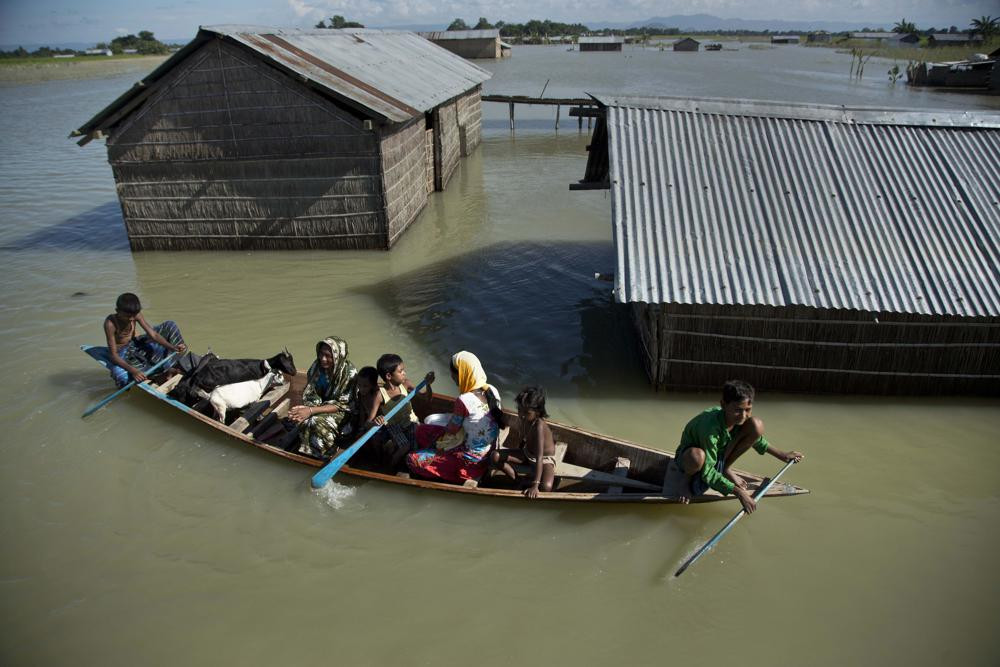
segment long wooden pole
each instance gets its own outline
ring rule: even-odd
[[[94,413],[136,385],[136,380],[131,380],[128,384],[113,393],[84,412],[80,417],[84,418]],[[170,360],[178,353],[172,352],[162,360],[147,370],[142,372],[148,376],[153,373]]]
[[[676,571],[674,576],[678,577],[704,554],[712,548],[725,534],[734,525],[746,514],[745,509],[741,509],[731,520],[694,554]],[[796,462],[793,460],[787,462],[783,468],[775,475],[773,476],[765,486],[761,487],[753,497],[755,501],[759,501],[781,475]]]
[[[312,477],[312,487],[318,489],[323,487],[364,444],[382,427],[377,425],[372,427],[358,440],[332,460]],[[426,385],[426,380],[423,380],[402,400],[387,413],[384,417],[386,423]]]

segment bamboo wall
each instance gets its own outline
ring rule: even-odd
[[[436,108],[433,113],[434,119],[435,149],[435,189],[443,192],[458,165],[460,157],[460,140],[457,109],[457,101],[453,100]]]
[[[481,88],[477,87],[476,89],[456,99],[457,109],[457,121],[459,126],[460,152],[462,157],[468,157],[481,142],[481,125],[482,119],[481,96]]]
[[[829,311],[807,308],[671,305],[631,304],[642,356],[654,387],[716,389],[727,379],[739,378],[767,391],[787,391],[816,393],[1000,395],[1000,318],[952,318],[850,311]]]
[[[396,129],[381,139],[381,160],[389,234],[388,247],[410,225],[427,203],[428,195],[426,184],[426,152],[425,121],[422,115],[401,129]]]
[[[378,143],[374,134],[363,130],[361,121],[238,47],[217,41],[206,44],[160,82],[159,89],[141,109],[129,115],[106,144],[132,249],[387,248],[388,232],[382,198]],[[399,210],[406,211],[414,204],[408,200]]]
[[[435,146],[434,133],[433,129],[425,129],[425,152],[426,192],[429,194],[434,191],[435,183]]]

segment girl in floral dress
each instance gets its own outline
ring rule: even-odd
[[[507,424],[501,409],[499,391],[487,383],[487,377],[478,358],[470,352],[462,351],[453,356],[451,362],[451,373],[460,390],[460,395],[454,402],[451,419],[443,431],[449,434],[464,431],[464,440],[454,448],[441,452],[434,449],[419,450],[408,455],[407,464],[412,473],[427,478],[458,483],[468,479],[479,479],[487,469],[490,451],[495,447],[500,430]]]

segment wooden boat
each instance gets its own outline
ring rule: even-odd
[[[571,426],[549,421],[557,447],[556,487],[552,492],[540,493],[537,501],[552,501],[635,503],[679,503],[679,498],[663,494],[663,479],[673,454],[641,446],[624,440],[589,432]],[[322,467],[327,461],[295,451],[297,437],[290,433],[268,434],[267,422],[276,423],[285,417],[291,407],[300,404],[306,374],[301,371],[289,381],[273,389],[261,398],[270,404],[261,414],[236,416],[226,424],[168,396],[169,392],[182,378],[178,374],[158,385],[152,381],[136,385],[140,390],[233,439],[285,459],[316,468]],[[410,487],[471,495],[498,497],[524,500],[520,484],[502,475],[487,475],[477,482],[469,480],[463,485],[421,479],[374,464],[361,463],[357,455],[340,473]],[[414,399],[413,408],[420,418],[433,413],[450,412],[454,398],[437,393],[429,400]],[[809,490],[779,481],[766,493],[768,497],[806,494]],[[753,493],[765,482],[767,478],[739,470]],[[690,502],[709,502],[736,499],[710,490],[706,495],[695,498]],[[519,420],[516,414],[506,411],[510,421],[509,429],[501,437],[517,432]],[[86,352],[92,346],[80,346]]]

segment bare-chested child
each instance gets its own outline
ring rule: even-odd
[[[142,313],[142,307],[139,299],[134,293],[122,293],[116,301],[116,312],[107,316],[104,322],[104,329],[107,341],[109,365],[112,377],[119,387],[126,385],[131,379],[141,383],[147,379],[145,371],[166,357],[169,352],[183,352],[187,349],[177,325],[170,319],[154,327],[147,322]],[[142,327],[146,334],[137,336],[137,325]]]
[[[503,448],[495,450],[491,458],[493,465],[499,467],[510,479],[516,479],[516,472],[512,465],[529,463],[534,466],[532,480],[522,493],[529,499],[537,498],[539,491],[552,491],[555,474],[555,445],[552,433],[545,420],[548,416],[545,406],[545,392],[541,386],[526,386],[515,398],[521,425],[518,430],[519,442],[517,448]]]
[[[732,493],[738,497],[747,513],[754,512],[755,504],[744,479],[731,469],[732,464],[752,447],[760,454],[768,453],[784,462],[801,460],[804,455],[795,451],[785,452],[770,445],[764,436],[764,424],[761,419],[751,416],[755,393],[753,387],[739,379],[724,383],[720,405],[701,413],[689,421],[682,433],[675,457],[669,463],[664,484],[664,493],[677,496],[683,504],[692,498],[704,494],[710,487],[723,495]]]

